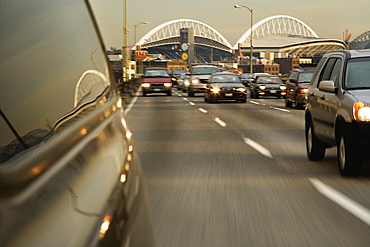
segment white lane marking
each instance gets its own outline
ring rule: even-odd
[[[266,157],[270,158],[274,158],[273,157],[270,152],[270,151],[265,148],[256,142],[248,138],[244,138],[244,142],[248,145],[255,149],[255,150],[259,152]]]
[[[206,110],[202,108],[198,108],[198,110],[204,113],[208,113],[207,112]]]
[[[261,103],[249,100],[249,102],[255,104],[259,105]]]
[[[290,112],[290,110],[284,109],[283,108],[271,107],[273,109],[286,112]]]
[[[193,106],[194,105],[196,105],[192,102],[189,102],[189,104]]]
[[[188,99],[186,98],[182,98],[183,100],[188,101]]]
[[[137,100],[137,99],[141,92],[142,88],[140,86],[139,89],[136,93],[134,97],[131,101],[127,108],[125,109],[124,113],[125,117],[130,111],[133,106]]]
[[[324,195],[357,217],[368,225],[370,225],[370,210],[368,209],[337,191],[317,179],[313,178],[309,178],[309,179],[317,190],[322,194]]]
[[[221,118],[216,117],[215,116],[214,121],[220,125],[220,126],[225,127],[226,125],[227,124],[220,119]]]

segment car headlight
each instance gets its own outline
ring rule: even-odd
[[[353,111],[354,119],[358,121],[370,121],[370,107],[369,105],[365,105],[365,103],[361,102],[355,102],[353,106]]]
[[[280,85],[280,90],[286,90],[286,86],[284,85]]]
[[[185,81],[184,84],[184,85],[188,85],[186,86],[190,85],[190,82],[189,81]]]
[[[214,93],[219,93],[220,92],[220,88],[216,88],[218,87],[214,88],[211,88],[210,91]]]
[[[299,89],[299,93],[306,94],[308,92],[308,88],[302,88],[304,89]]]
[[[191,82],[192,83],[196,84],[200,83],[200,80],[195,78],[196,79],[192,79]]]
[[[164,83],[164,86],[167,87],[172,87],[172,83]]]
[[[247,91],[246,90],[246,88],[237,88],[236,91],[243,92]]]
[[[143,83],[140,85],[144,88],[149,88],[150,87],[150,83]]]
[[[172,78],[170,79],[174,82],[178,80],[176,78]]]
[[[266,86],[265,85],[261,85],[260,84],[259,89],[264,90],[266,89]]]

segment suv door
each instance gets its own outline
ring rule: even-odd
[[[335,90],[335,92],[331,92],[321,89],[320,88],[320,83],[324,81],[330,81],[334,82],[334,87],[338,89],[340,85],[340,80],[342,76],[342,72],[343,61],[341,57],[334,56],[329,58],[324,66],[323,70],[320,73],[319,78],[313,93],[312,92],[310,96],[315,103],[317,107],[313,107],[311,112],[313,120],[315,127],[316,135],[324,137],[327,140],[331,140],[333,146],[335,143],[335,133],[334,129],[336,118],[337,113],[339,108],[339,101],[337,93],[335,93],[339,90]]]

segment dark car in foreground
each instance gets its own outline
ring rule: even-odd
[[[261,75],[256,78],[250,85],[250,87],[251,97],[255,98],[259,98],[261,96],[274,96],[278,98],[285,97],[286,93],[286,86],[280,78],[279,76],[269,75]]]
[[[153,230],[146,186],[130,131],[124,118],[122,101],[117,92],[113,74],[106,56],[104,47],[88,2],[79,0],[65,1],[51,1],[47,0],[31,1],[4,0],[0,9],[0,70],[1,76],[0,95],[0,243],[2,247],[15,246],[154,246]]]
[[[164,93],[171,97],[172,93],[172,81],[170,76],[166,68],[158,67],[152,67],[148,68],[145,68],[144,74],[142,77],[141,85],[143,92],[143,96],[146,96],[151,93]]]
[[[213,103],[222,100],[228,100],[239,101],[246,104],[247,98],[247,90],[245,86],[241,82],[239,78],[236,74],[232,73],[226,73],[220,72],[218,73],[214,73],[209,79],[205,91],[204,98],[206,102]]]
[[[286,82],[286,87],[287,95],[286,93],[285,103],[286,107],[292,107],[294,103],[296,108],[301,108],[305,105],[306,99],[306,94],[308,90],[308,87],[314,71],[314,68],[301,68],[303,69],[298,69],[292,72],[289,78]]]
[[[307,102],[305,114],[305,124],[307,155],[309,160],[321,160],[324,158],[326,149],[335,146],[337,147],[337,155],[339,171],[341,175],[355,175],[359,173],[361,166],[362,160],[370,148],[370,50],[346,50],[344,51],[336,51],[325,54],[320,61],[315,71],[307,93]]]

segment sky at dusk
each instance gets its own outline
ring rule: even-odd
[[[286,15],[294,17],[302,21],[312,28],[320,38],[342,39],[347,28],[352,35],[350,41],[365,32],[370,30],[370,0],[265,0],[188,0],[184,1],[174,0],[127,0],[127,15],[129,34],[129,45],[134,45],[134,26],[144,20],[150,24],[142,24],[137,27],[137,40],[157,26],[169,21],[179,19],[193,19],[204,23],[214,28],[220,33],[233,45],[250,28],[250,12],[244,8],[236,9],[232,6],[237,4],[247,6],[253,10],[254,16],[254,24],[268,17],[276,15]],[[123,44],[123,15],[124,11],[123,4],[124,0],[90,0],[107,48],[114,47],[120,48]]]

